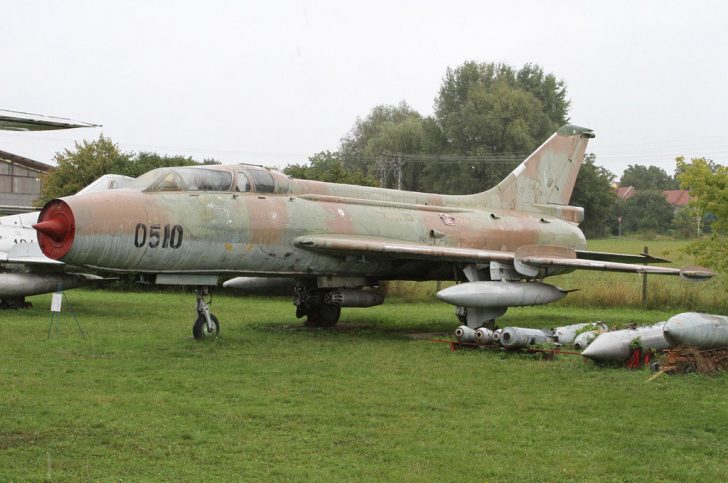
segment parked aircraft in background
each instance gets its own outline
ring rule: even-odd
[[[43,253],[53,259],[95,270],[140,274],[154,283],[199,286],[193,335],[198,338],[219,333],[219,325],[204,298],[208,288],[216,285],[220,276],[285,277],[296,279],[295,300],[297,317],[306,317],[309,325],[334,325],[339,319],[341,307],[366,307],[381,304],[384,298],[377,288],[381,280],[454,280],[460,283],[437,294],[442,299],[458,306],[457,316],[473,328],[493,323],[510,306],[545,304],[562,297],[565,291],[542,282],[545,277],[580,269],[654,273],[701,280],[712,275],[708,270],[653,267],[646,264],[662,261],[645,255],[626,255],[587,251],[585,237],[578,227],[584,209],[568,205],[592,130],[565,124],[497,186],[475,195],[441,195],[292,179],[279,172],[249,165],[226,165],[156,169],[141,176],[122,190],[66,197],[48,202],[35,226]]]
[[[82,273],[70,273],[64,264],[44,256],[36,242],[37,236],[31,225],[37,222],[39,211],[28,213],[0,217],[0,308],[17,308],[25,306],[25,296],[51,292],[57,290],[59,286],[66,288],[74,288],[102,278],[101,277]],[[81,127],[95,127],[97,125],[58,118],[5,110],[0,110],[0,130],[19,131],[33,131],[67,129]],[[132,178],[111,175],[98,180],[78,194],[119,186],[124,181]]]

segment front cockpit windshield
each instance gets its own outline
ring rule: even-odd
[[[147,192],[178,191],[230,191],[232,183],[232,174],[225,171],[196,168],[176,167],[174,168],[161,168],[150,171],[138,177],[126,187]]]

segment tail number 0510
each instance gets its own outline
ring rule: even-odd
[[[142,223],[137,223],[135,231],[134,243],[136,247],[140,248],[146,245],[151,248],[156,248],[161,246],[161,248],[171,248],[176,249],[181,246],[183,238],[183,228],[179,225],[171,225],[167,224],[162,227],[160,224],[150,224],[148,228],[146,224]]]

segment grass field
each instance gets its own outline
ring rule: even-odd
[[[389,303],[377,308],[344,310],[341,329],[301,330],[289,300],[218,296],[212,308],[221,320],[222,334],[216,341],[192,341],[193,295],[176,293],[129,293],[76,290],[67,293],[88,338],[82,340],[67,312],[61,322],[60,332],[47,340],[50,296],[32,297],[33,310],[0,312],[0,481],[298,480],[519,481],[725,481],[728,477],[728,376],[663,376],[649,383],[650,372],[596,367],[576,357],[561,356],[552,362],[521,355],[479,351],[450,352],[447,345],[409,338],[408,333],[451,332],[455,326],[452,308],[440,303]],[[547,306],[510,310],[500,324],[543,327],[588,320],[648,323],[665,319],[672,311]]]

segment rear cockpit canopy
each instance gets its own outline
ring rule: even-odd
[[[276,191],[276,184],[272,175],[266,169],[231,167],[233,171],[216,168],[186,167],[170,167],[155,169],[140,176],[130,183],[127,188],[148,192],[170,192],[174,191],[191,192],[205,191],[210,192],[243,192],[272,193]]]

